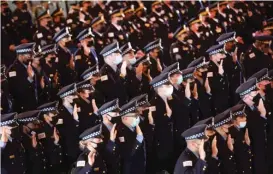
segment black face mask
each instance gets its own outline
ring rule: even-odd
[[[22,7],[25,11],[27,8],[27,4],[23,4],[23,7]]]
[[[54,64],[56,60],[56,57],[51,57],[49,61],[49,63]]]
[[[95,41],[91,40],[89,42],[88,40],[87,46],[90,47],[94,46],[94,42]]]
[[[53,118],[52,116],[52,121],[50,123],[54,126],[56,126],[57,123],[59,118],[57,117],[59,116],[54,116]]]
[[[162,11],[162,7],[158,7],[160,8],[156,8],[155,10],[158,14],[159,13]]]
[[[69,41],[65,43],[65,47],[71,47],[73,45],[72,41]]]
[[[271,83],[270,83],[266,85],[265,86],[265,91],[267,92],[271,90],[272,90],[271,85]]]
[[[234,44],[229,51],[229,52],[233,53],[235,50],[236,49],[236,45]]]
[[[117,25],[122,25],[123,24],[123,20],[118,20],[117,23]]]
[[[34,60],[30,59],[27,59],[27,60],[23,62],[26,66],[28,66],[30,62],[32,65],[32,61]]]
[[[46,25],[48,27],[52,27],[53,26],[53,22],[52,21],[48,21]]]
[[[20,140],[21,134],[21,132],[19,126],[17,127],[12,129],[11,131],[11,135],[10,135],[12,138]]]
[[[253,99],[254,105],[257,106],[259,105],[259,102],[261,98],[261,95],[258,93]]]
[[[92,12],[92,7],[90,6],[89,5],[87,9],[89,13],[91,10]]]

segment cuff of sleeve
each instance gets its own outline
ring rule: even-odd
[[[137,135],[136,138],[138,142],[142,143],[144,138],[143,135]]]
[[[27,78],[30,83],[34,82],[33,81],[33,79],[29,77]]]

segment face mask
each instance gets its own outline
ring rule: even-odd
[[[133,128],[137,126],[140,122],[140,118],[138,117],[136,118],[135,118],[131,125]]]
[[[136,63],[136,57],[130,59],[128,59],[129,63],[132,65]]]
[[[23,62],[26,66],[28,66],[30,62],[31,63],[32,63],[32,59],[27,59],[27,60]]]
[[[122,25],[123,24],[123,20],[118,20],[117,23],[117,25]]]
[[[177,80],[177,83],[175,84],[179,85],[183,82],[183,78],[182,75],[180,75]]]
[[[50,58],[49,63],[53,64],[54,62],[55,64],[56,58],[57,57],[51,57],[51,60]]]
[[[46,26],[48,27],[52,27],[53,23],[52,21],[48,21]]]
[[[239,128],[244,128],[245,127],[247,122],[246,121],[244,122],[240,122],[239,124]]]
[[[58,121],[58,116],[54,116],[53,118],[52,116],[52,121],[50,122],[53,126],[57,126],[56,125]]]
[[[122,61],[122,56],[120,55],[118,56],[116,56],[116,58],[114,62],[115,65],[117,65],[121,63]]]
[[[156,8],[155,10],[158,14],[159,13],[162,11],[162,7],[158,7],[160,8]]]
[[[69,41],[65,43],[65,47],[71,47],[73,43],[71,42],[73,41]]]
[[[91,40],[87,42],[87,47],[92,47],[94,44],[94,42],[95,41]]]
[[[236,47],[235,43],[231,48],[230,52],[234,52],[236,48]]]
[[[254,105],[257,106],[259,105],[259,100],[260,102],[261,95],[258,93],[253,99]]]
[[[27,4],[23,4],[23,9],[26,10],[27,8]]]
[[[166,88],[165,93],[166,97],[170,97],[172,95],[173,91],[173,86],[169,86],[171,87]]]
[[[266,85],[265,86],[265,90],[266,92],[271,90],[272,88],[271,89],[271,84],[270,83]]]

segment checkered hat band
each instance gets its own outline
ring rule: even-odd
[[[41,53],[43,54],[47,54],[53,52],[57,51],[56,50],[55,48],[47,50],[46,50]]]
[[[38,119],[36,118],[38,117],[30,117],[32,118],[28,118],[18,119],[19,122],[31,122]]]
[[[90,36],[92,37],[93,35],[90,33],[88,33],[84,35],[79,38],[80,41]]]
[[[247,90],[242,92],[241,94],[240,92],[240,96],[242,96],[247,94],[251,92],[256,89],[256,85],[253,86]]]
[[[57,109],[54,107],[49,107],[41,109],[41,112],[46,112],[55,111]]]
[[[155,48],[159,48],[157,47],[162,48],[161,43],[157,43],[159,44],[152,45],[146,49],[148,50],[146,51],[149,51]]]
[[[235,40],[235,38],[233,37],[229,38],[228,38],[224,40],[219,42],[220,45],[227,43],[227,42]]]
[[[91,87],[91,84],[85,84],[83,85],[78,87],[78,89],[89,88]]]
[[[0,126],[4,126],[9,125],[15,122],[14,120],[10,120],[6,121],[2,122],[1,121]]]
[[[175,69],[171,71],[168,73],[172,74],[179,71],[179,69]]]
[[[105,57],[117,51],[118,50],[120,49],[117,47],[103,54],[103,57]]]
[[[18,53],[28,53],[34,51],[30,48],[26,48],[28,49],[21,49],[15,51]]]
[[[200,133],[187,137],[185,137],[185,140],[188,140],[197,139],[203,136],[205,136],[205,133],[203,132],[201,133]]]
[[[116,105],[106,109],[100,113],[102,114],[100,115],[103,115],[114,110],[118,108],[118,104],[116,104]]]
[[[100,134],[100,131],[99,131],[92,133],[82,138],[82,140],[86,140],[97,136]]]
[[[154,88],[162,85],[169,81],[170,80],[167,79],[160,81],[154,84],[153,86]]]
[[[68,91],[61,95],[60,94],[60,98],[63,98],[76,92],[76,89],[75,89]]]
[[[226,119],[225,119],[220,122],[215,124],[214,127],[215,128],[217,128],[229,122],[230,120],[231,122],[231,117],[230,117]]]
[[[213,55],[219,53],[219,52],[223,52],[225,50],[222,48],[215,50],[209,53],[209,55]]]
[[[62,34],[56,38],[56,42],[60,41],[61,39],[67,36],[69,36],[69,34],[65,32],[65,33]]]
[[[232,113],[232,117],[233,116],[243,115],[244,113],[243,109],[242,111],[239,111]]]
[[[196,67],[197,69],[203,67],[205,65],[207,65],[207,63],[203,62],[202,63],[197,65]]]
[[[193,77],[193,76],[192,72],[191,74],[187,74],[182,77],[185,79],[187,79]]]
[[[128,48],[122,52],[122,56],[123,55],[127,53],[131,50],[133,49],[130,47]]]
[[[142,101],[138,103],[137,102],[137,107],[141,106],[149,102],[147,101]]]
[[[258,78],[258,82],[260,82],[267,78],[268,78],[268,74],[266,74],[266,75],[262,77],[259,79]]]
[[[88,73],[85,75],[84,75],[83,79],[86,79],[93,75],[97,73],[99,73],[98,69],[94,70],[96,71],[92,71]]]
[[[124,115],[131,112],[132,111],[133,111],[137,108],[134,107],[132,107],[120,113],[120,115]]]

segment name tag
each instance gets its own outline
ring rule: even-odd
[[[108,33],[108,37],[114,37],[114,33],[112,32],[110,33]]]
[[[152,111],[156,111],[156,106],[151,106],[150,108],[149,106],[149,111],[154,112]]]
[[[176,53],[180,50],[178,48],[173,48],[173,53]]]
[[[123,35],[119,35],[119,37],[122,41],[124,39]]]
[[[58,119],[58,122],[55,124],[58,125],[63,124],[63,119]]]
[[[80,60],[81,58],[80,54],[79,56],[78,54],[76,57],[75,55],[75,60]]]
[[[253,53],[249,54],[250,59],[251,58],[254,58],[255,57],[255,53]]]
[[[38,33],[37,36],[38,39],[43,37],[43,34],[42,33]]]
[[[85,161],[81,160],[83,161],[77,161],[77,167],[84,167],[85,165]]]
[[[187,42],[191,44],[193,43],[193,40],[192,39],[188,39]]]
[[[125,138],[123,137],[119,137],[119,141],[121,142],[125,142]]]
[[[13,72],[9,72],[9,77],[15,77],[16,75],[16,71],[11,71]]]
[[[46,134],[45,133],[41,133],[39,134],[38,135],[38,139],[42,139],[46,138]]]
[[[108,77],[109,76],[105,75],[101,77],[101,81],[104,81],[108,80]]]
[[[213,72],[208,72],[207,75],[207,77],[213,77]]]
[[[72,19],[68,19],[67,22],[67,24],[69,24],[73,22],[73,20]]]
[[[15,158],[15,155],[10,155],[9,158],[11,159]]]
[[[183,167],[192,166],[192,161],[184,161],[183,163]]]

